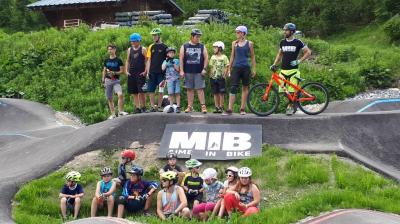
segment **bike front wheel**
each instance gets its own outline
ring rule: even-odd
[[[247,105],[250,110],[250,111],[259,116],[267,116],[271,114],[277,109],[279,102],[279,95],[277,90],[273,87],[271,88],[267,98],[266,100],[263,99],[267,86],[268,88],[268,83],[261,83],[253,86],[249,91],[249,93],[247,99]]]
[[[297,102],[300,110],[309,115],[315,115],[323,112],[327,107],[329,103],[329,96],[327,88],[321,84],[316,82],[312,82],[305,84],[299,92],[298,90],[298,102]]]

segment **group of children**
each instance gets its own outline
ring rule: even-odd
[[[177,163],[177,155],[170,151],[167,156],[168,162],[160,171],[160,184],[156,181],[147,181],[143,179],[144,171],[141,167],[133,164],[136,155],[134,151],[127,149],[121,152],[121,162],[118,168],[118,177],[113,179],[113,173],[111,167],[104,167],[100,172],[101,179],[97,184],[91,207],[91,216],[95,217],[99,208],[107,208],[107,216],[113,216],[114,205],[117,204],[117,217],[122,218],[125,212],[132,213],[143,212],[144,215],[149,216],[153,196],[158,188],[161,188],[156,195],[157,201],[157,207],[156,212],[159,218],[163,220],[177,216],[188,218],[195,218],[205,221],[212,216],[222,217],[226,215],[230,216],[234,210],[242,213],[246,216],[259,212],[260,200],[260,191],[257,185],[251,181],[252,171],[247,167],[239,168],[232,166],[225,169],[226,179],[223,183],[218,180],[218,172],[213,168],[206,168],[201,175],[200,168],[202,163],[195,159],[189,159],[184,163],[189,172],[185,173]],[[78,217],[82,199],[84,195],[83,189],[79,182],[82,175],[76,171],[71,171],[65,177],[66,183],[63,187],[59,196],[62,216],[65,221],[66,217],[69,209],[74,218]],[[118,188],[122,188],[121,196],[116,196]]]

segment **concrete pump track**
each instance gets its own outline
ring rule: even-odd
[[[0,98],[0,193],[0,223],[12,223],[10,202],[21,185],[33,179],[46,175],[80,154],[97,149],[118,148],[127,147],[134,141],[138,141],[142,144],[160,142],[166,124],[194,123],[201,124],[262,124],[263,143],[275,145],[291,150],[312,153],[327,153],[334,152],[339,155],[349,157],[395,180],[400,181],[400,141],[397,134],[400,123],[400,99],[364,100],[333,102],[324,113],[316,116],[296,115],[289,117],[282,115],[274,115],[266,117],[258,117],[253,115],[239,116],[241,115],[225,116],[211,114],[203,115],[198,113],[188,114],[176,114],[152,113],[126,116],[80,128],[61,124],[57,120],[54,111],[47,106],[38,103],[22,100]],[[353,223],[364,223],[356,221],[358,210],[354,210],[331,217],[339,219],[351,216]],[[400,216],[387,214],[385,217],[393,221],[388,223],[400,223]],[[325,217],[312,223],[339,223]],[[137,124],[141,124],[139,129]]]

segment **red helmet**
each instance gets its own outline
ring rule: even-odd
[[[121,157],[124,158],[128,158],[132,161],[135,160],[136,156],[136,153],[132,150],[126,149],[121,152]]]

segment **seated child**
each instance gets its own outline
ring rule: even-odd
[[[66,183],[61,190],[59,197],[61,198],[60,203],[61,211],[63,220],[66,220],[67,216],[67,209],[73,211],[74,215],[74,219],[76,219],[79,213],[79,211],[81,204],[81,199],[84,195],[84,192],[82,187],[78,182],[80,181],[81,175],[79,172],[75,171],[70,171],[65,177],[65,178],[67,182]]]
[[[108,213],[108,217],[111,217],[113,212],[114,205],[116,184],[112,179],[112,171],[110,167],[105,167],[101,170],[100,174],[102,180],[97,182],[97,188],[96,186],[95,196],[92,201],[91,208],[91,217],[95,217],[97,212],[97,209],[103,207],[105,202],[107,203]]]

